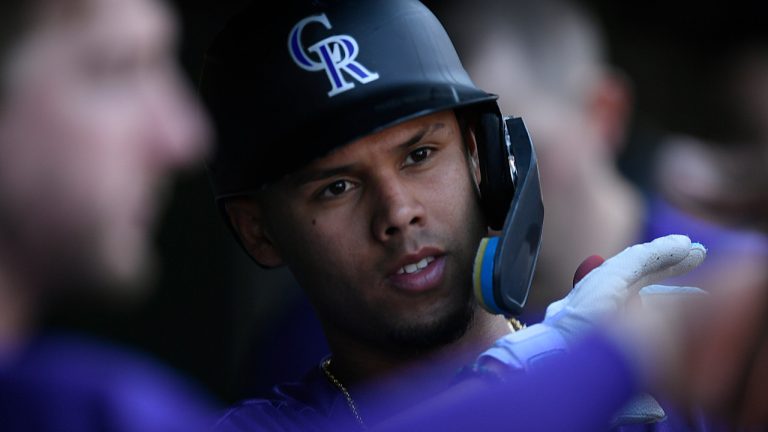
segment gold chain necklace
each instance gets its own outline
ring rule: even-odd
[[[321,368],[330,382],[336,386],[346,399],[347,404],[352,412],[356,420],[364,431],[368,429],[361,417],[357,408],[357,406],[346,388],[330,371],[331,358],[328,358],[321,363]]]
[[[330,382],[337,387],[340,392],[342,393],[346,400],[347,404],[356,420],[363,430],[368,430],[359,412],[356,404],[347,389],[330,371],[331,358],[327,358],[321,363],[321,367],[324,373]],[[515,318],[513,317],[508,319],[508,324],[512,332],[514,332],[526,327],[527,326]]]
[[[526,324],[523,323],[517,319],[513,317],[509,317],[507,322],[510,328],[513,333],[526,327]]]

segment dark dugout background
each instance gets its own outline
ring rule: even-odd
[[[264,271],[252,263],[230,236],[215,207],[203,166],[179,176],[157,233],[160,272],[153,291],[146,300],[130,309],[100,306],[96,315],[90,305],[86,314],[76,307],[52,317],[50,324],[84,330],[145,350],[197,381],[224,404],[265,392],[272,383],[298,376],[304,370],[318,361],[325,348],[311,311],[286,271]],[[768,7],[758,1],[617,2],[612,0],[582,0],[596,15],[606,31],[612,61],[631,76],[635,87],[635,121],[621,164],[626,175],[643,185],[644,169],[653,150],[656,136],[666,130],[701,132],[718,125],[717,105],[706,91],[732,48],[747,38],[764,40]],[[182,24],[180,59],[192,86],[198,79],[206,46],[230,16],[246,2],[242,0],[172,1]],[[291,352],[309,353],[309,358],[296,358]],[[265,5],[264,21],[271,19]],[[253,55],[259,55],[256,43]]]

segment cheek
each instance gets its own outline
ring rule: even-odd
[[[287,242],[292,255],[309,257],[311,261],[324,263],[323,265],[334,268],[333,272],[338,273],[348,266],[351,259],[363,252],[370,232],[364,229],[367,220],[362,212],[353,207],[334,209],[330,211],[314,212],[305,210],[296,212],[292,217],[284,217],[282,221],[291,221],[286,224],[288,228]]]
[[[479,210],[479,190],[475,183],[470,161],[466,160],[466,156],[457,154],[453,162],[430,174],[418,187],[420,191],[421,201],[429,212],[429,217],[438,221],[443,221],[452,225],[461,224],[467,223],[467,214],[475,209]]]
[[[76,109],[67,110],[59,99],[55,88],[48,88],[48,95],[41,91],[24,93],[13,105],[8,107],[9,117],[4,118],[3,140],[4,159],[13,161],[3,173],[3,184],[15,198],[19,206],[26,209],[32,219],[46,218],[55,214],[58,225],[65,224],[78,212],[87,213],[91,206],[89,199],[95,199],[94,191],[103,179],[94,174],[101,169],[91,162],[97,152],[103,151],[84,137],[83,130],[87,129],[77,117]]]
[[[120,122],[104,114],[97,116],[85,106],[81,112],[69,112],[59,123],[59,140],[55,141],[61,152],[57,162],[61,184],[68,190],[62,191],[62,196],[71,195],[82,207],[118,215],[141,203],[146,199],[139,195],[150,193],[140,191],[146,187],[149,173],[140,163],[139,147],[136,142],[131,142],[131,130],[120,126]]]
[[[336,287],[354,285],[354,280],[358,275],[368,273],[363,268],[370,260],[368,256],[370,232],[365,229],[365,217],[356,209],[339,208],[322,212],[301,208],[278,214],[274,214],[270,217],[277,222],[274,240],[283,258],[302,286],[309,291],[324,291],[324,287],[332,286]]]
[[[39,127],[33,128],[23,122],[21,130],[30,132],[24,141],[36,149],[37,157],[31,158],[37,172],[34,178],[34,190],[28,191],[47,207],[46,215],[56,214],[57,229],[79,232],[84,227],[92,226],[91,235],[96,243],[110,244],[109,248],[135,250],[147,234],[152,208],[151,198],[153,181],[151,172],[142,165],[142,147],[135,126],[135,115],[132,107],[98,100],[86,92],[81,91],[77,94],[68,90],[54,87],[37,99],[32,98],[29,106],[34,108]]]

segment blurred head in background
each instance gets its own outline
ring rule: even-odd
[[[751,37],[715,51],[697,53],[695,68],[706,71],[704,77],[687,80],[685,84],[670,78],[670,111],[675,111],[664,124],[671,133],[663,142],[656,159],[655,181],[665,198],[674,204],[700,218],[738,228],[759,226],[765,228],[768,217],[768,178],[765,167],[768,162],[768,40]],[[693,99],[699,108],[686,114],[686,108]]]
[[[603,35],[596,19],[576,3],[558,0],[535,1],[480,0],[472,2],[441,2],[436,6],[438,15],[445,23],[470,74],[477,85],[499,95],[499,103],[504,114],[524,117],[538,154],[545,211],[542,248],[529,304],[537,310],[570,290],[572,273],[583,259],[592,254],[612,255],[637,239],[641,230],[643,211],[640,195],[619,171],[616,160],[622,147],[631,109],[630,89],[625,77],[607,63]]]
[[[658,122],[667,131],[655,152],[651,171],[653,184],[657,192],[650,205],[653,216],[647,229],[650,236],[682,228],[709,247],[707,265],[680,282],[709,289],[725,285],[735,290],[768,284],[768,270],[765,265],[768,254],[768,237],[764,232],[768,218],[768,176],[765,168],[768,163],[768,131],[765,124],[768,119],[768,45],[759,38],[735,33],[733,39],[691,51],[686,71],[702,71],[684,78],[681,72],[671,73],[666,78],[666,103]],[[679,70],[673,62],[670,70]]]

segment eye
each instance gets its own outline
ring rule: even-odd
[[[346,180],[338,180],[326,186],[321,192],[320,195],[321,198],[331,198],[336,197],[346,192],[351,189],[354,185],[350,181]]]
[[[426,147],[420,147],[410,152],[406,160],[405,165],[409,165],[416,164],[420,163],[429,158],[433,151],[433,149]]]

